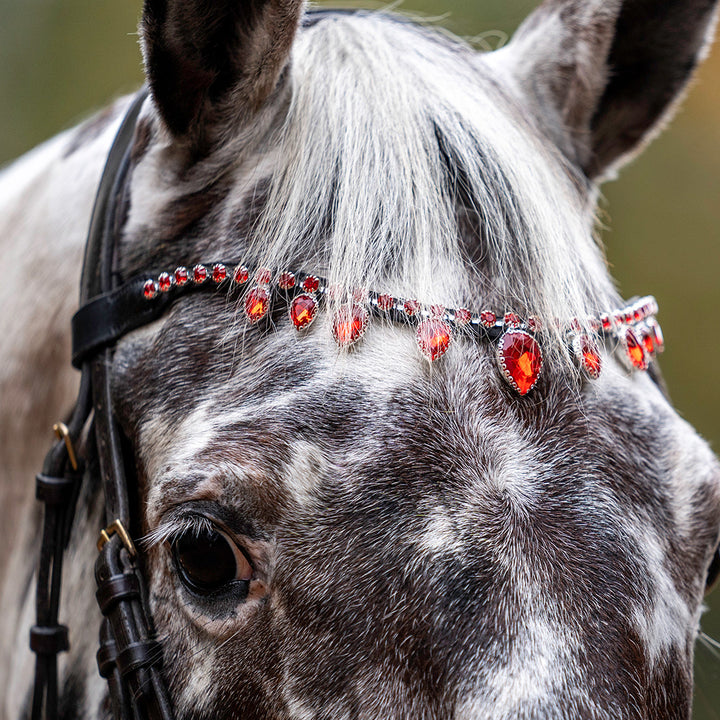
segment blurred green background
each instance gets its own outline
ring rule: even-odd
[[[661,363],[678,411],[708,439],[717,452],[720,448],[720,383],[715,362],[720,359],[720,328],[716,317],[720,301],[720,244],[717,237],[720,224],[720,47],[702,68],[688,97],[672,126],[614,182],[605,186],[602,207],[606,228],[603,237],[613,272],[625,297],[653,293],[657,297],[668,348]],[[119,94],[132,91],[142,80],[142,70],[136,27],[141,1],[77,0],[0,0],[0,164],[10,160],[61,129],[66,129]],[[441,23],[461,36],[473,37],[493,48],[512,32],[536,3],[528,0],[441,0],[408,0],[398,9],[438,17]],[[720,655],[699,642],[695,720],[720,718]],[[717,606],[704,617],[703,628],[711,636],[720,639],[720,590],[709,604]]]

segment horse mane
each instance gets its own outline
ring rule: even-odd
[[[461,41],[380,13],[329,16],[303,30],[295,45],[291,69],[292,97],[286,119],[276,133],[275,169],[264,207],[249,241],[248,255],[274,268],[287,266],[322,272],[341,287],[366,287],[432,303],[519,312],[535,316],[549,324],[610,309],[619,301],[592,233],[594,197],[588,183],[520,113],[511,96],[483,73],[483,59]]]

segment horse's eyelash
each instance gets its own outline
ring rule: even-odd
[[[144,548],[148,550],[152,548],[163,544],[167,542],[172,543],[176,538],[185,533],[192,532],[199,536],[202,532],[215,530],[214,524],[205,516],[193,514],[176,517],[164,521],[142,538],[140,542]]]

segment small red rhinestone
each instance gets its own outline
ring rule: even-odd
[[[593,379],[597,379],[600,375],[602,367],[602,359],[598,347],[593,338],[585,334],[580,334],[575,337],[573,344],[574,351],[582,369]]]
[[[212,278],[215,283],[218,284],[225,280],[227,276],[227,271],[225,265],[218,263],[213,266],[212,271]]]
[[[509,326],[515,327],[520,325],[521,321],[519,316],[512,312],[507,312],[504,316],[504,323]]]
[[[255,281],[260,285],[270,284],[272,278],[272,274],[270,270],[266,268],[259,268],[255,275]]]
[[[369,294],[367,288],[355,288],[352,293],[352,298],[355,303],[363,304],[367,302]]]
[[[243,265],[238,265],[235,269],[233,273],[233,281],[237,284],[243,284],[248,281],[249,275],[249,271],[247,267]]]
[[[640,370],[646,370],[648,365],[647,360],[643,346],[639,343],[637,338],[632,329],[627,328],[624,334],[624,339],[627,355],[634,367]]]
[[[198,264],[193,269],[193,279],[194,283],[198,284],[202,284],[206,280],[207,276],[207,270],[204,265]]]
[[[296,329],[300,330],[310,325],[316,317],[318,303],[313,296],[308,294],[301,294],[294,298],[290,306],[290,317]]]
[[[580,333],[582,329],[581,323],[577,317],[571,319],[570,325],[571,329],[576,333]]]
[[[449,346],[451,339],[451,332],[449,326],[441,320],[434,318],[425,321],[420,324],[417,330],[417,341],[421,351],[430,361],[434,361],[445,353]]]
[[[296,284],[296,280],[295,275],[291,272],[286,271],[281,273],[278,279],[278,285],[281,289],[286,290],[293,288]]]
[[[159,275],[158,280],[158,287],[161,292],[168,292],[173,284],[175,280],[173,276],[166,272],[164,272]]]
[[[600,316],[600,320],[603,330],[608,331],[612,330],[612,323],[609,315],[606,313]]]
[[[488,328],[492,327],[496,324],[497,318],[495,313],[488,310],[486,310],[480,313],[480,318],[481,322],[484,326]]]
[[[624,314],[622,311],[616,310],[611,315],[612,322],[615,328],[620,328],[624,323]]]
[[[319,278],[312,276],[308,276],[303,280],[302,284],[302,288],[307,292],[314,292],[318,290],[319,286]]]
[[[189,274],[186,268],[182,266],[176,268],[174,273],[175,281],[178,286],[182,286],[187,283],[189,278]]]
[[[403,305],[403,309],[408,316],[412,316],[417,314],[420,310],[421,307],[419,301],[411,299],[405,301]]]
[[[643,320],[643,316],[642,309],[643,308],[637,307],[633,309],[633,318],[635,322],[639,322]]]
[[[530,316],[527,321],[527,325],[530,330],[536,333],[540,329],[541,325],[540,321],[534,316]]]
[[[446,309],[443,305],[430,305],[430,314],[431,318],[441,318],[445,313]]]
[[[358,305],[344,305],[336,313],[332,325],[332,333],[337,343],[342,347],[347,347],[358,341],[364,333],[368,322],[368,314],[366,310]]]
[[[255,287],[249,291],[245,298],[244,307],[247,318],[253,323],[257,322],[267,314],[269,307],[269,294],[266,288],[262,287]]]
[[[143,290],[144,297],[147,299],[151,299],[156,296],[158,287],[155,281],[150,279],[144,283]]]
[[[624,320],[625,324],[632,324],[634,320],[634,315],[632,311],[633,310],[626,310],[624,314]]]
[[[454,319],[456,324],[460,326],[466,325],[470,322],[472,318],[472,314],[468,309],[464,308],[459,308],[454,311]]]
[[[518,330],[509,330],[502,335],[498,344],[497,356],[499,365],[504,377],[513,388],[521,395],[527,394],[535,385],[538,379],[542,368],[543,358],[540,346],[534,338],[526,332]]]
[[[394,306],[394,299],[391,295],[387,294],[382,294],[377,297],[377,305],[380,310],[387,311],[391,310]]]

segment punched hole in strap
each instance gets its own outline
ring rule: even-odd
[[[102,582],[99,586],[96,592],[96,599],[103,615],[107,616],[113,607],[122,600],[127,600],[140,597],[140,587],[139,582],[136,576],[132,574],[113,575],[107,580]]]
[[[117,654],[116,661],[116,665],[120,673],[123,677],[142,668],[148,668],[152,666],[161,667],[163,661],[161,645],[157,641],[151,640],[130,643],[127,647]]]
[[[47,626],[40,626],[36,625],[31,627],[30,632],[30,647],[32,651],[39,655],[55,655],[61,652],[69,651],[69,644],[68,629],[65,625]]]

